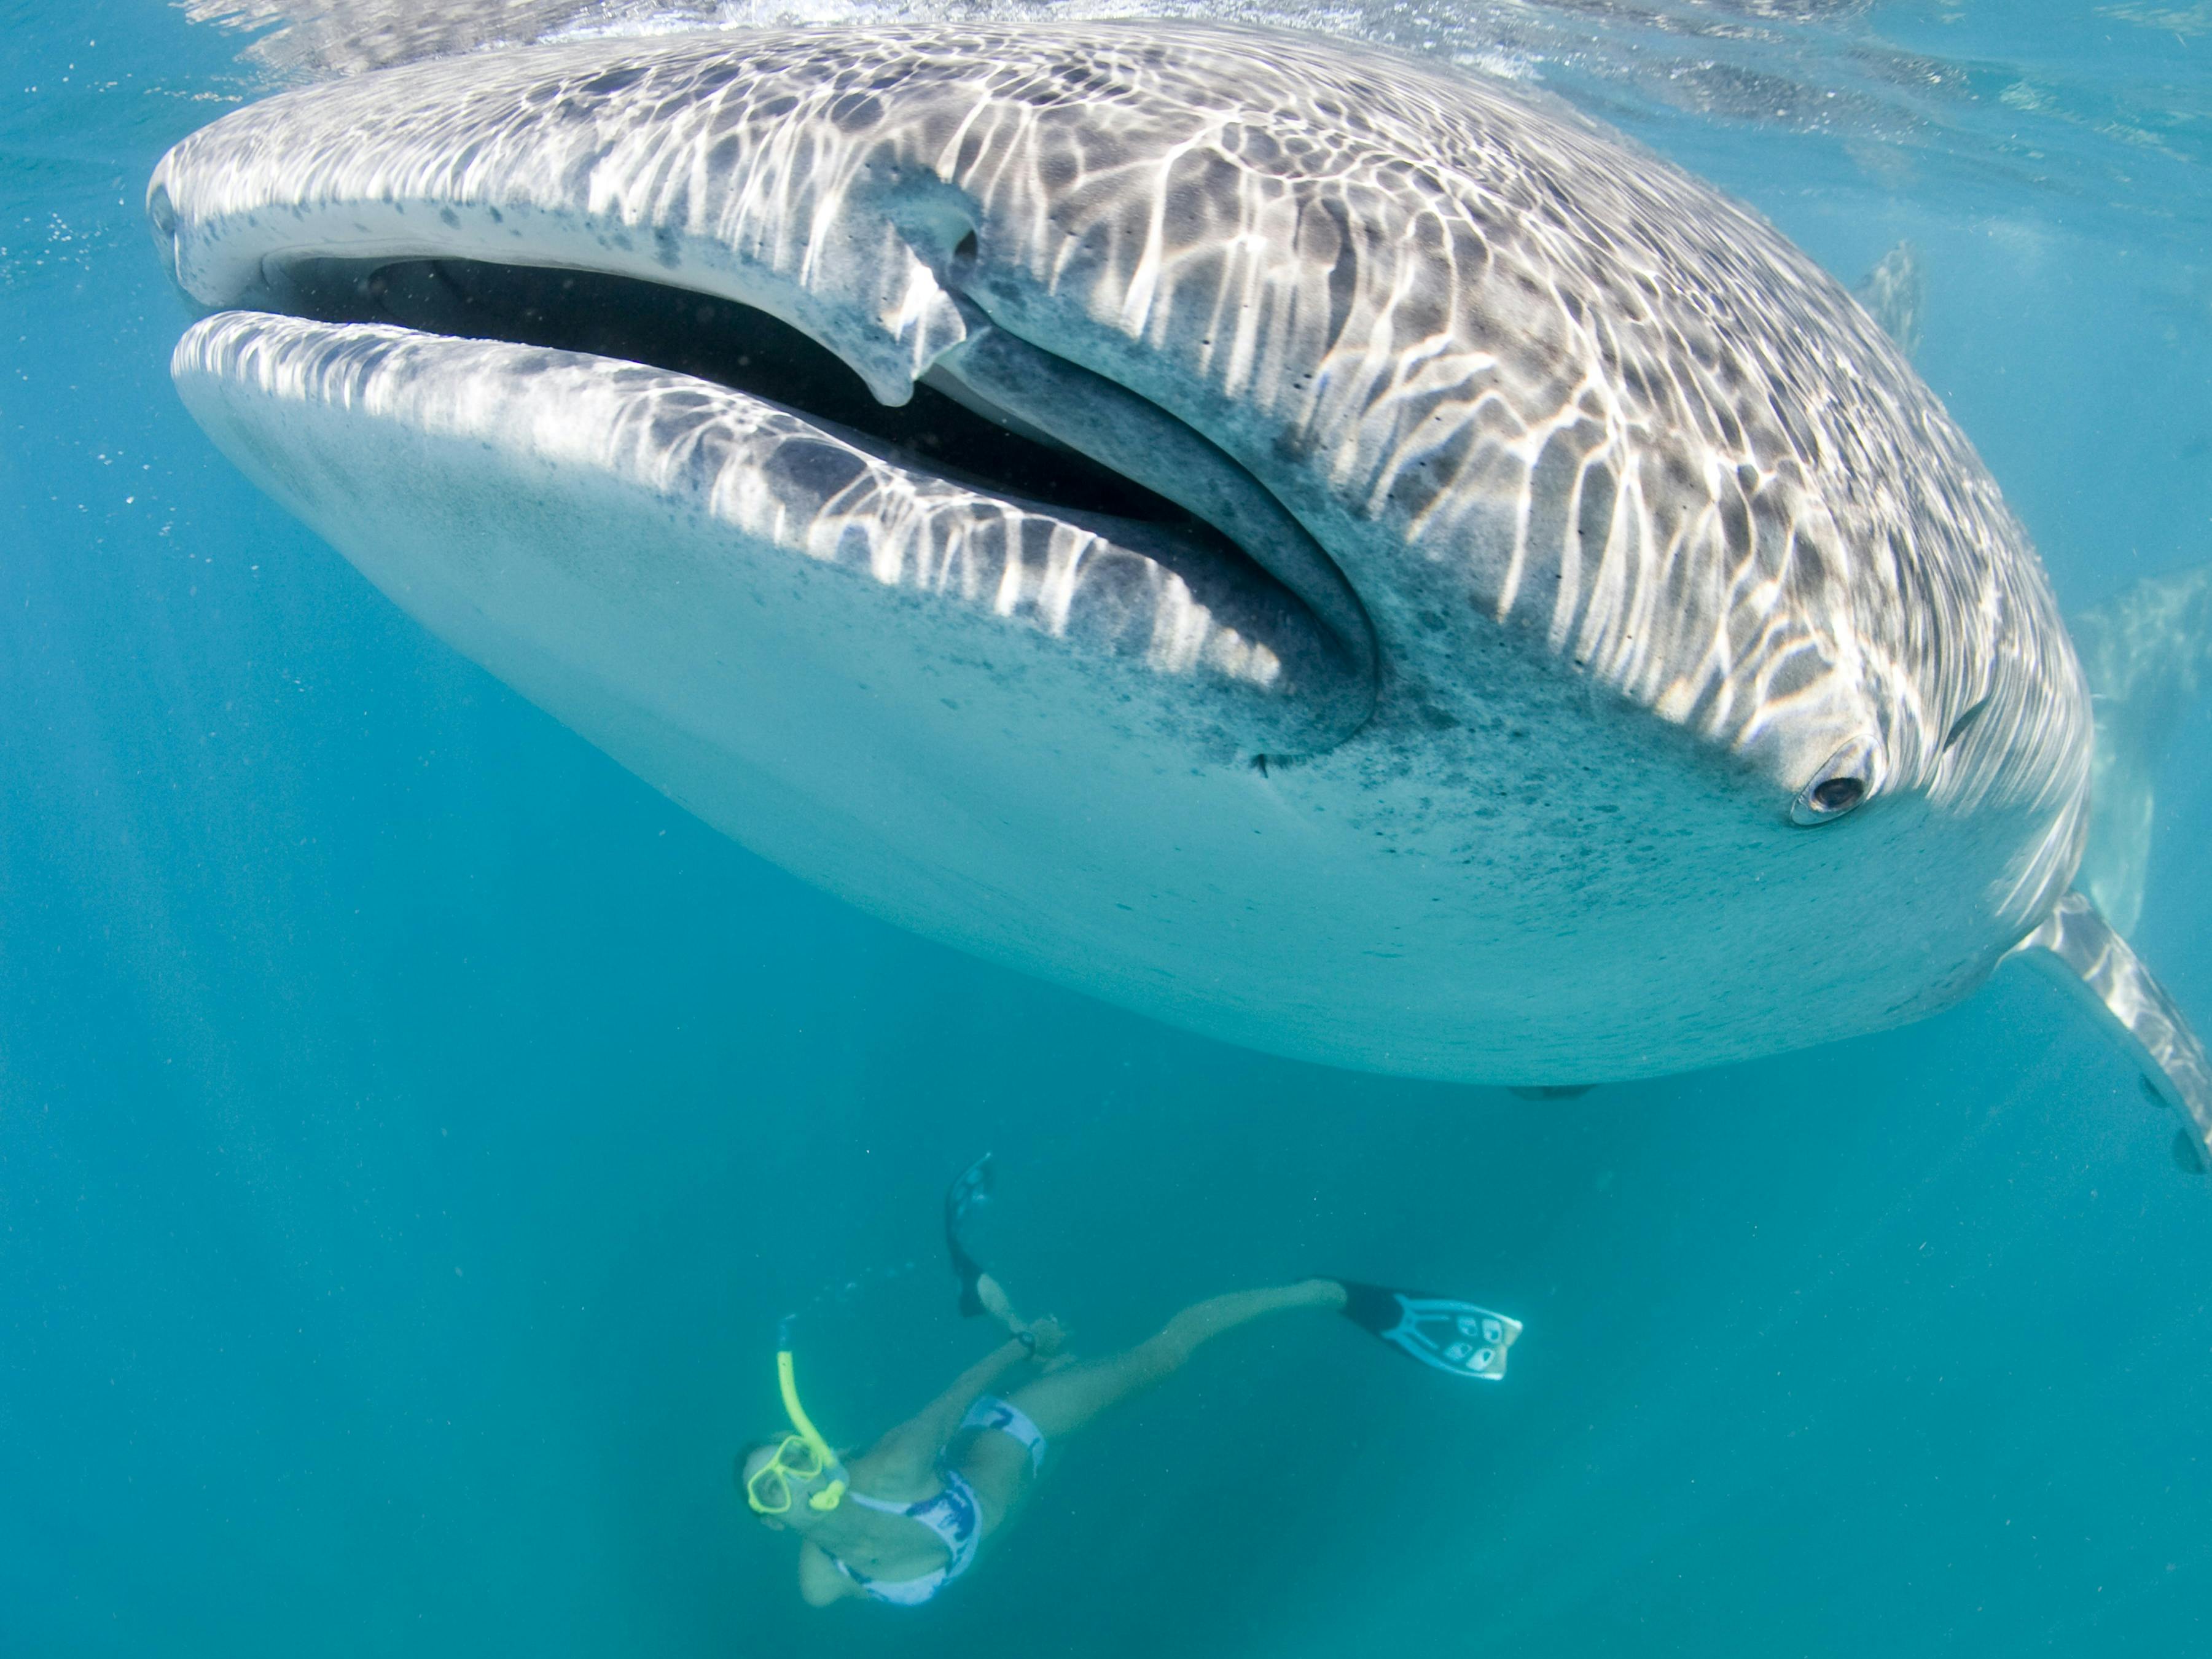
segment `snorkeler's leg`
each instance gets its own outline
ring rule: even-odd
[[[1236,1328],[1270,1315],[1309,1308],[1336,1310],[1344,1305],[1345,1289],[1334,1280],[1314,1279],[1287,1286],[1228,1293],[1196,1303],[1176,1314],[1154,1337],[1120,1353],[1068,1366],[1011,1395],[1009,1401],[1024,1413],[1049,1441],[1075,1431],[1107,1409],[1178,1371],[1200,1346]]]

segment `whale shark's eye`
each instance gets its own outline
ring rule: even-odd
[[[1847,744],[1828,761],[1796,797],[1790,807],[1790,819],[1797,825],[1809,827],[1833,821],[1860,805],[1872,792],[1875,763],[1873,744],[1863,740]]]

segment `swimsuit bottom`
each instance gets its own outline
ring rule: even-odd
[[[1046,1437],[1036,1423],[1019,1409],[1003,1399],[984,1395],[971,1407],[963,1419],[962,1428],[1003,1433],[1014,1439],[1028,1451],[1033,1474],[1040,1470],[1047,1446]]]
[[[915,1578],[888,1581],[866,1577],[833,1555],[834,1565],[874,1600],[895,1605],[919,1607],[970,1566],[981,1540],[981,1507],[972,1486],[962,1474],[940,1464],[938,1471],[944,1490],[933,1497],[908,1505],[872,1498],[855,1491],[848,1491],[846,1499],[870,1510],[915,1521],[937,1535],[945,1547],[948,1557],[944,1566]],[[970,1407],[962,1428],[1004,1433],[1015,1439],[1028,1452],[1033,1474],[1041,1465],[1047,1443],[1042,1431],[1026,1414],[1000,1398],[985,1396]]]

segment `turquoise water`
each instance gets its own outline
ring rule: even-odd
[[[2042,981],[2016,973],[1926,1024],[1801,1055],[1555,1102],[1318,1069],[1206,1042],[979,963],[861,918],[714,835],[418,629],[222,463],[174,403],[165,362],[184,319],[140,228],[142,182],[164,147],[266,84],[241,35],[145,2],[0,12],[0,1654],[859,1653],[1100,1655],[2136,1653],[2204,1650],[2212,1553],[2212,1191],[2179,1175],[2132,1070]],[[1920,368],[1983,450],[2074,608],[2212,550],[2212,18],[2203,7],[1959,5],[1336,11],[1336,25],[1486,61],[1565,93],[1753,202],[1847,282],[1909,239],[1928,276]],[[861,1439],[916,1406],[983,1346],[955,1312],[934,1231],[945,1181],[988,1146],[1002,1176],[977,1243],[1025,1306],[1058,1310],[1088,1350],[1139,1338],[1184,1299],[1319,1270],[1462,1290],[1528,1322],[1507,1384],[1472,1399],[1323,1318],[1248,1331],[1070,1448],[1024,1524],[975,1574],[923,1613],[799,1605],[786,1541],[760,1535],[731,1492],[729,1452],[776,1424],[771,1334],[796,1309],[808,1405],[834,1439]],[[2201,1024],[2212,1023],[2211,714],[2195,708],[2162,773],[2150,902],[2134,941]]]

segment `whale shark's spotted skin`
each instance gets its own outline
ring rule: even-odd
[[[450,258],[611,272],[740,301],[796,324],[896,404],[925,379],[1096,457],[1221,526],[1301,600],[1320,644],[1230,617],[1223,638],[1302,665],[1271,694],[1316,711],[1304,724],[1266,714],[1258,678],[1200,692],[1184,667],[1105,668],[1077,641],[1054,659],[952,657],[908,611],[839,624],[891,641],[975,726],[909,733],[939,757],[890,805],[819,775],[668,688],[672,675],[740,672],[662,606],[574,636],[541,600],[428,599],[421,583],[458,582],[426,529],[474,475],[491,495],[540,475],[538,440],[514,435],[513,362],[434,339],[373,416],[303,387],[358,326],[215,318],[179,348],[179,386],[233,453],[419,614],[742,840],[908,925],[1202,1029],[1318,1058],[1485,1081],[1571,1083],[1777,1050],[1916,1017],[1959,998],[2053,911],[2079,856],[2091,732],[2080,675],[2039,566],[1971,446],[1849,295],[1759,220],[1668,165],[1513,92],[1331,42],[1200,26],[721,33],[572,44],[418,65],[270,100],[189,138],[156,171],[149,205],[180,284],[208,305],[283,307],[302,261]],[[790,670],[760,697],[872,764],[894,752],[849,731],[846,679]],[[415,512],[380,505],[394,479],[447,465],[421,447],[431,428],[501,456],[459,461]],[[655,532],[641,521],[619,560],[581,585],[626,594],[651,575]],[[812,550],[806,525],[749,528],[747,558]],[[710,540],[711,505],[669,483],[665,510]],[[863,543],[896,533],[879,514],[837,509]],[[387,462],[351,459],[369,431],[393,434]],[[805,630],[809,599],[769,626]]]

